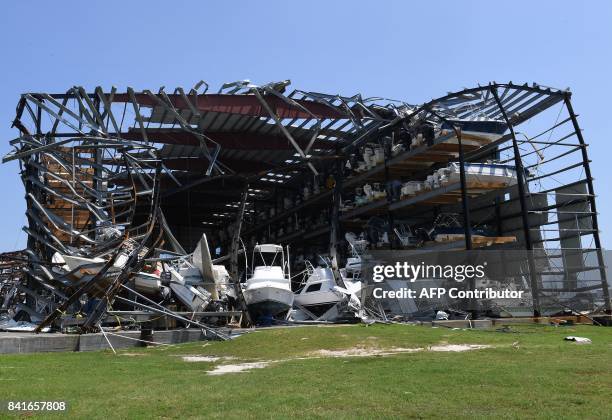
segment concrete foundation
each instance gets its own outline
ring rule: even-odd
[[[102,333],[98,333],[78,335],[74,334],[46,333],[37,334],[27,333],[0,332],[0,354],[46,352],[93,351],[111,349]],[[570,321],[577,324],[593,324],[592,319],[582,316],[563,316],[561,317],[517,318],[483,319],[476,320],[418,321],[417,324],[435,327],[488,329],[517,324],[546,324],[557,323],[561,321]],[[176,330],[167,330],[153,331],[144,340],[164,344],[175,344],[203,340],[214,340],[215,336],[207,335],[198,329],[178,329]],[[114,349],[120,349],[134,347],[142,347],[148,344],[141,341],[142,336],[140,331],[119,331],[106,334]],[[236,329],[222,328],[221,331],[229,335],[235,335],[258,329]],[[596,322],[600,325],[612,325],[611,316],[600,316]],[[262,329],[304,327],[308,325],[299,325],[266,327]],[[328,324],[329,328],[334,324]]]
[[[109,344],[102,333],[82,334],[84,335],[53,333],[43,333],[39,334],[29,333],[0,332],[0,354],[47,352],[92,351],[110,349]],[[194,341],[214,339],[214,337],[207,337],[200,329],[182,329],[178,330],[153,331],[152,335],[147,337],[147,341],[165,344],[174,344]],[[106,334],[114,349],[146,346],[147,344],[137,340],[141,339],[141,331],[120,331]]]
[[[587,324],[592,325],[593,323],[592,319],[581,315],[574,316],[544,317],[531,317],[503,318],[468,320],[439,320],[431,321],[431,326],[440,326],[452,328],[471,328],[480,329],[495,328],[506,325],[527,324],[543,324],[545,325],[559,323],[564,321],[571,322],[575,324]],[[429,322],[422,322],[423,325],[429,325]]]

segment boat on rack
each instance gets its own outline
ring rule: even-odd
[[[483,184],[495,184],[505,186],[511,186],[517,184],[517,179],[516,168],[513,166],[501,164],[493,162],[487,162],[483,163],[464,163],[466,182],[473,182]],[[433,174],[433,182],[443,186],[452,183],[460,182],[460,163],[456,162],[451,162],[447,167],[439,169]]]
[[[253,252],[251,260],[251,272],[241,289],[250,315],[255,320],[278,317],[285,313],[292,307],[294,300],[294,295],[291,288],[290,276],[288,272],[288,266],[282,246],[274,244],[261,244],[255,246]]]
[[[501,138],[508,127],[505,121],[486,118],[480,118],[478,119],[450,119],[442,124],[441,128],[442,132],[450,132],[454,131],[453,128],[455,126],[461,129],[461,136],[462,140],[471,140],[486,144],[490,143]]]

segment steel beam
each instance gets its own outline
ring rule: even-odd
[[[588,193],[588,198],[592,215],[593,236],[597,250],[598,264],[600,268],[600,274],[605,304],[605,310],[607,314],[612,314],[612,306],[610,298],[610,292],[605,269],[605,262],[602,253],[597,216],[594,187],[593,185],[589,161],[584,139],[571,103],[571,96],[570,92],[566,92],[564,99],[565,106],[570,116],[576,135],[581,146],[583,165],[587,182]]]
[[[193,105],[200,113],[211,112],[227,113],[257,117],[268,117],[269,113],[254,95],[208,94],[202,94],[195,96],[194,103],[190,105],[181,94],[167,94],[168,98],[175,108],[189,110]],[[318,118],[331,119],[347,118],[345,112],[327,105],[305,100],[293,100],[301,106],[293,105],[277,97],[269,96],[265,99],[281,119],[298,118],[310,119],[313,115]],[[134,93],[134,98],[140,106],[153,107],[157,105],[156,101],[151,98],[145,93]],[[130,93],[115,93],[113,102],[131,102]]]
[[[515,168],[517,175],[517,184],[521,209],[521,216],[526,247],[528,252],[528,260],[531,289],[533,301],[533,311],[535,318],[541,315],[539,299],[539,287],[536,270],[532,254],[533,248],[529,226],[527,204],[525,198],[526,196],[525,177],[522,161],[514,128],[508,117],[499,97],[496,87],[491,87],[490,90],[497,103],[503,117],[510,131],[514,155],[515,164]]]
[[[225,149],[250,150],[285,150],[290,151],[295,149],[285,136],[280,136],[276,134],[264,134],[255,132],[231,131],[207,131],[206,136]],[[183,130],[173,129],[163,129],[149,128],[145,130],[151,142],[166,144],[197,146],[201,145],[198,138],[192,133]],[[318,149],[333,150],[336,146],[336,142],[322,139],[316,139],[311,147]],[[138,130],[131,130],[120,134],[122,138],[134,140],[143,140],[142,133]],[[307,148],[312,139],[293,137],[296,143],[303,148]]]
[[[239,210],[236,215],[230,253],[230,271],[237,300],[243,312],[247,324],[251,324],[252,321],[248,312],[247,305],[245,300],[239,283],[238,262],[238,257],[241,239],[240,237],[242,225],[244,218],[244,214],[248,197],[248,191],[249,187],[248,183],[245,183],[240,203]]]

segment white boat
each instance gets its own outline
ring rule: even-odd
[[[276,317],[288,311],[293,306],[294,295],[291,289],[291,285],[283,248],[279,245],[271,244],[261,244],[254,247],[251,263],[251,275],[243,286],[243,295],[251,317],[255,320],[262,318]]]
[[[345,267],[340,270],[342,276],[341,281],[342,285],[338,285],[334,277],[333,270],[328,267],[320,267],[314,268],[310,263],[306,262],[307,267],[305,279],[300,288],[295,293],[294,308],[289,318],[294,321],[336,321],[340,319],[350,319],[358,315],[361,308],[359,297],[361,290],[361,281],[359,277],[359,272],[354,272],[349,268],[349,277],[345,277],[347,272]],[[360,262],[358,270],[360,272]]]
[[[99,273],[103,266],[106,264],[107,260],[98,257],[88,258],[63,254],[56,252],[52,257],[52,262],[55,264],[62,264],[61,268],[68,272],[74,272],[72,274],[75,278],[80,279],[85,276],[93,276]],[[120,271],[127,261],[127,255],[121,253],[116,259],[113,265],[107,272],[109,275]]]
[[[468,163],[464,164],[466,180],[467,182],[492,183],[508,186],[515,185],[517,181],[517,176],[515,167],[491,162],[492,163]],[[460,182],[460,164],[456,162],[452,162],[447,167],[439,169],[434,175],[434,182],[441,186],[453,183]]]
[[[364,239],[358,239],[355,234],[349,232],[345,234],[345,238],[349,244],[349,248],[351,252],[351,256],[347,258],[345,267],[340,270],[341,277],[346,289],[352,294],[360,298],[361,294],[362,282],[361,276],[362,268],[362,259],[361,255],[364,254],[369,242]]]
[[[199,270],[186,260],[181,260],[177,265],[168,267],[171,277],[169,286],[175,298],[190,310],[195,312],[204,311],[207,305],[211,302],[212,296],[203,286],[203,280]]]
[[[77,280],[86,279],[90,279],[101,271],[102,268],[108,261],[99,257],[89,258],[61,254],[56,252],[52,258],[52,262],[56,264],[64,264],[60,267],[67,272],[73,272],[72,277]],[[162,286],[159,274],[143,272],[139,272],[134,275],[134,287],[137,292],[152,295],[160,293]],[[106,273],[103,279],[109,279],[118,274],[125,265],[128,257],[125,253],[121,253]]]
[[[295,293],[295,305],[305,309],[318,317],[326,313],[329,309],[343,300],[346,295],[339,291],[331,268],[313,267],[309,262],[307,265],[307,276],[302,286]]]
[[[295,307],[290,318],[295,321],[336,321],[340,319],[350,319],[351,316],[363,319],[365,315],[361,303],[362,281],[361,277],[362,267],[362,259],[361,255],[366,249],[368,242],[363,239],[358,239],[356,235],[350,232],[345,235],[351,251],[351,257],[347,258],[345,267],[340,269],[340,285],[336,281],[332,269],[328,266],[324,268],[320,267],[315,268],[306,260],[306,277],[301,286],[295,293]]]

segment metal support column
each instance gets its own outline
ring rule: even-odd
[[[389,168],[387,163],[392,157],[391,148],[391,144],[385,141],[383,146],[384,148],[384,169],[385,189],[387,192],[387,196],[386,198],[388,204],[392,202],[393,187],[390,183]],[[389,243],[389,247],[391,250],[394,249],[393,242],[394,244],[394,219],[392,213],[387,206],[387,231]],[[395,132],[391,134],[395,137]]]
[[[248,198],[248,192],[249,186],[246,182],[241,198],[241,200],[236,217],[232,238],[230,254],[230,273],[239,307],[243,312],[246,323],[251,324],[251,320],[247,308],[240,286],[238,264],[238,253],[240,246],[240,236],[242,224],[244,217],[246,202]],[[247,258],[246,253],[244,258]]]
[[[459,152],[460,175],[461,195],[464,230],[465,249],[469,252],[473,247],[472,241],[471,222],[467,190],[467,185],[465,171],[465,161],[462,143],[462,135],[461,128],[453,124],[453,129],[458,140]],[[473,319],[477,318],[478,312],[477,307],[478,303],[475,298],[470,298],[468,301],[468,309],[471,314]],[[475,278],[468,278],[468,286],[470,290],[474,290],[476,287]]]
[[[500,200],[498,196],[496,196],[495,199],[495,222],[496,224],[497,236],[503,236],[503,232],[502,219],[501,211]]]
[[[465,173],[465,162],[462,142],[461,127],[452,126],[458,139],[459,152],[460,174],[460,179],[462,203],[463,218],[465,238],[465,247],[468,251],[472,249],[472,241],[471,224],[467,191],[467,185]]]
[[[539,286],[532,252],[533,248],[531,240],[527,211],[527,205],[525,200],[526,192],[524,176],[524,170],[516,136],[513,126],[509,119],[497,92],[496,88],[491,87],[490,90],[507,125],[511,134],[517,179],[518,192],[520,204],[523,229],[525,238],[525,242],[528,254],[528,260],[530,280],[530,284],[533,301],[533,313],[535,317],[539,317],[541,313],[539,299]]]
[[[609,287],[605,269],[605,262],[603,257],[601,244],[599,236],[599,231],[595,199],[595,195],[592,178],[586,146],[584,139],[571,103],[571,94],[569,91],[565,93],[564,100],[566,108],[570,116],[576,135],[581,146],[581,150],[587,185],[589,196],[589,202],[592,215],[592,224],[594,241],[597,251],[598,262],[605,303],[605,312],[612,315],[612,310]]]
[[[341,196],[342,184],[342,166],[339,161],[336,165],[335,178],[335,183],[333,191],[332,206],[330,214],[330,242],[329,249],[332,266],[332,269],[336,283],[341,286],[344,286],[341,277],[339,269],[337,248],[338,244],[338,234],[340,229],[339,218]]]

